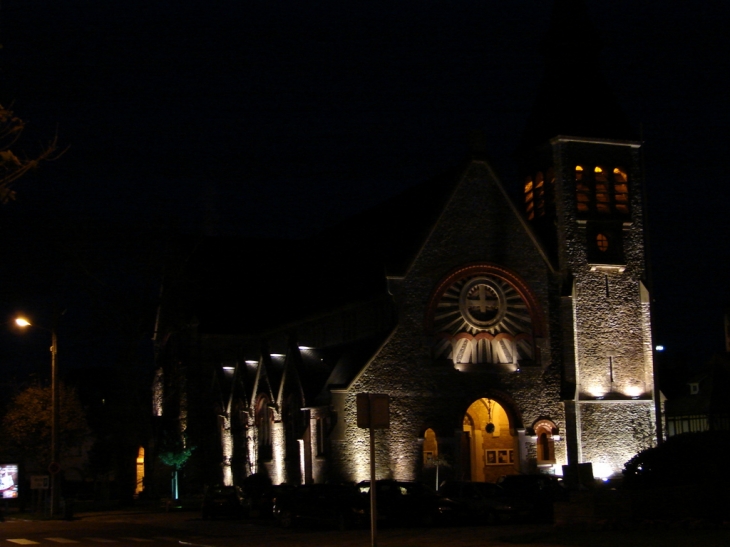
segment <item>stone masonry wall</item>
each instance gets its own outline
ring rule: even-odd
[[[581,461],[608,466],[615,472],[620,472],[624,462],[637,452],[655,443],[655,427],[653,404],[654,388],[648,296],[642,283],[645,273],[645,254],[643,228],[642,179],[639,148],[625,144],[610,144],[567,142],[556,140],[553,145],[556,164],[556,187],[561,271],[574,279],[573,306],[575,337],[576,381],[579,401],[596,401],[612,399],[636,400],[636,404],[622,402],[577,404]],[[624,219],[621,233],[624,271],[592,268],[589,260],[587,234],[589,224],[600,220],[581,220],[577,215],[575,191],[575,165],[590,169],[597,164],[606,168],[623,167],[628,173],[631,216]]]
[[[593,402],[579,404],[580,409],[583,435],[583,461],[592,462],[595,474],[609,471],[620,472],[627,461],[640,451],[654,444],[655,440],[653,401],[621,402]]]

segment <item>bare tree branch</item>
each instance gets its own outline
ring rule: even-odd
[[[17,180],[43,162],[58,159],[67,149],[58,151],[58,141],[56,136],[46,145],[41,150],[37,156],[28,158],[20,158],[10,149],[16,144],[25,127],[25,121],[14,115],[13,111],[0,105],[0,203],[5,204],[16,198],[16,192],[12,187]]]

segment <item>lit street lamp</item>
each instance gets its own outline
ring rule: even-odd
[[[50,329],[31,324],[26,318],[19,317],[14,321],[20,327],[25,328],[30,326],[51,332],[52,341],[50,349],[51,353],[51,381],[52,403],[51,432],[51,462],[48,469],[51,476],[50,485],[50,516],[53,517],[58,509],[58,505],[59,496],[57,474],[60,469],[59,462],[59,447],[58,438],[59,416],[59,402],[57,368],[57,338],[55,326]]]

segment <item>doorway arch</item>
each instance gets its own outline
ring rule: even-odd
[[[490,398],[480,398],[473,402],[467,409],[464,415],[462,426],[465,438],[468,438],[468,443],[463,443],[463,450],[468,450],[468,454],[462,454],[462,463],[465,479],[477,482],[494,482],[501,476],[519,473],[519,453],[518,438],[511,414],[500,402]]]

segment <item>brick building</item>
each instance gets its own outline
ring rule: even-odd
[[[533,472],[562,473],[565,465],[591,462],[596,476],[616,475],[635,453],[656,443],[657,425],[644,238],[641,147],[598,69],[598,42],[579,1],[556,0],[552,23],[543,43],[547,70],[518,150],[519,180],[499,180],[477,139],[465,163],[315,237],[298,242],[203,239],[182,254],[184,265],[165,281],[156,337],[159,370],[155,382],[155,418],[196,446],[188,472],[192,481],[233,483],[255,473],[267,473],[275,484],[367,479],[369,471],[368,432],[356,427],[355,398],[362,391],[389,395],[391,427],[376,434],[378,476],[415,480],[428,476],[436,462],[455,477],[490,482],[504,474]]]

